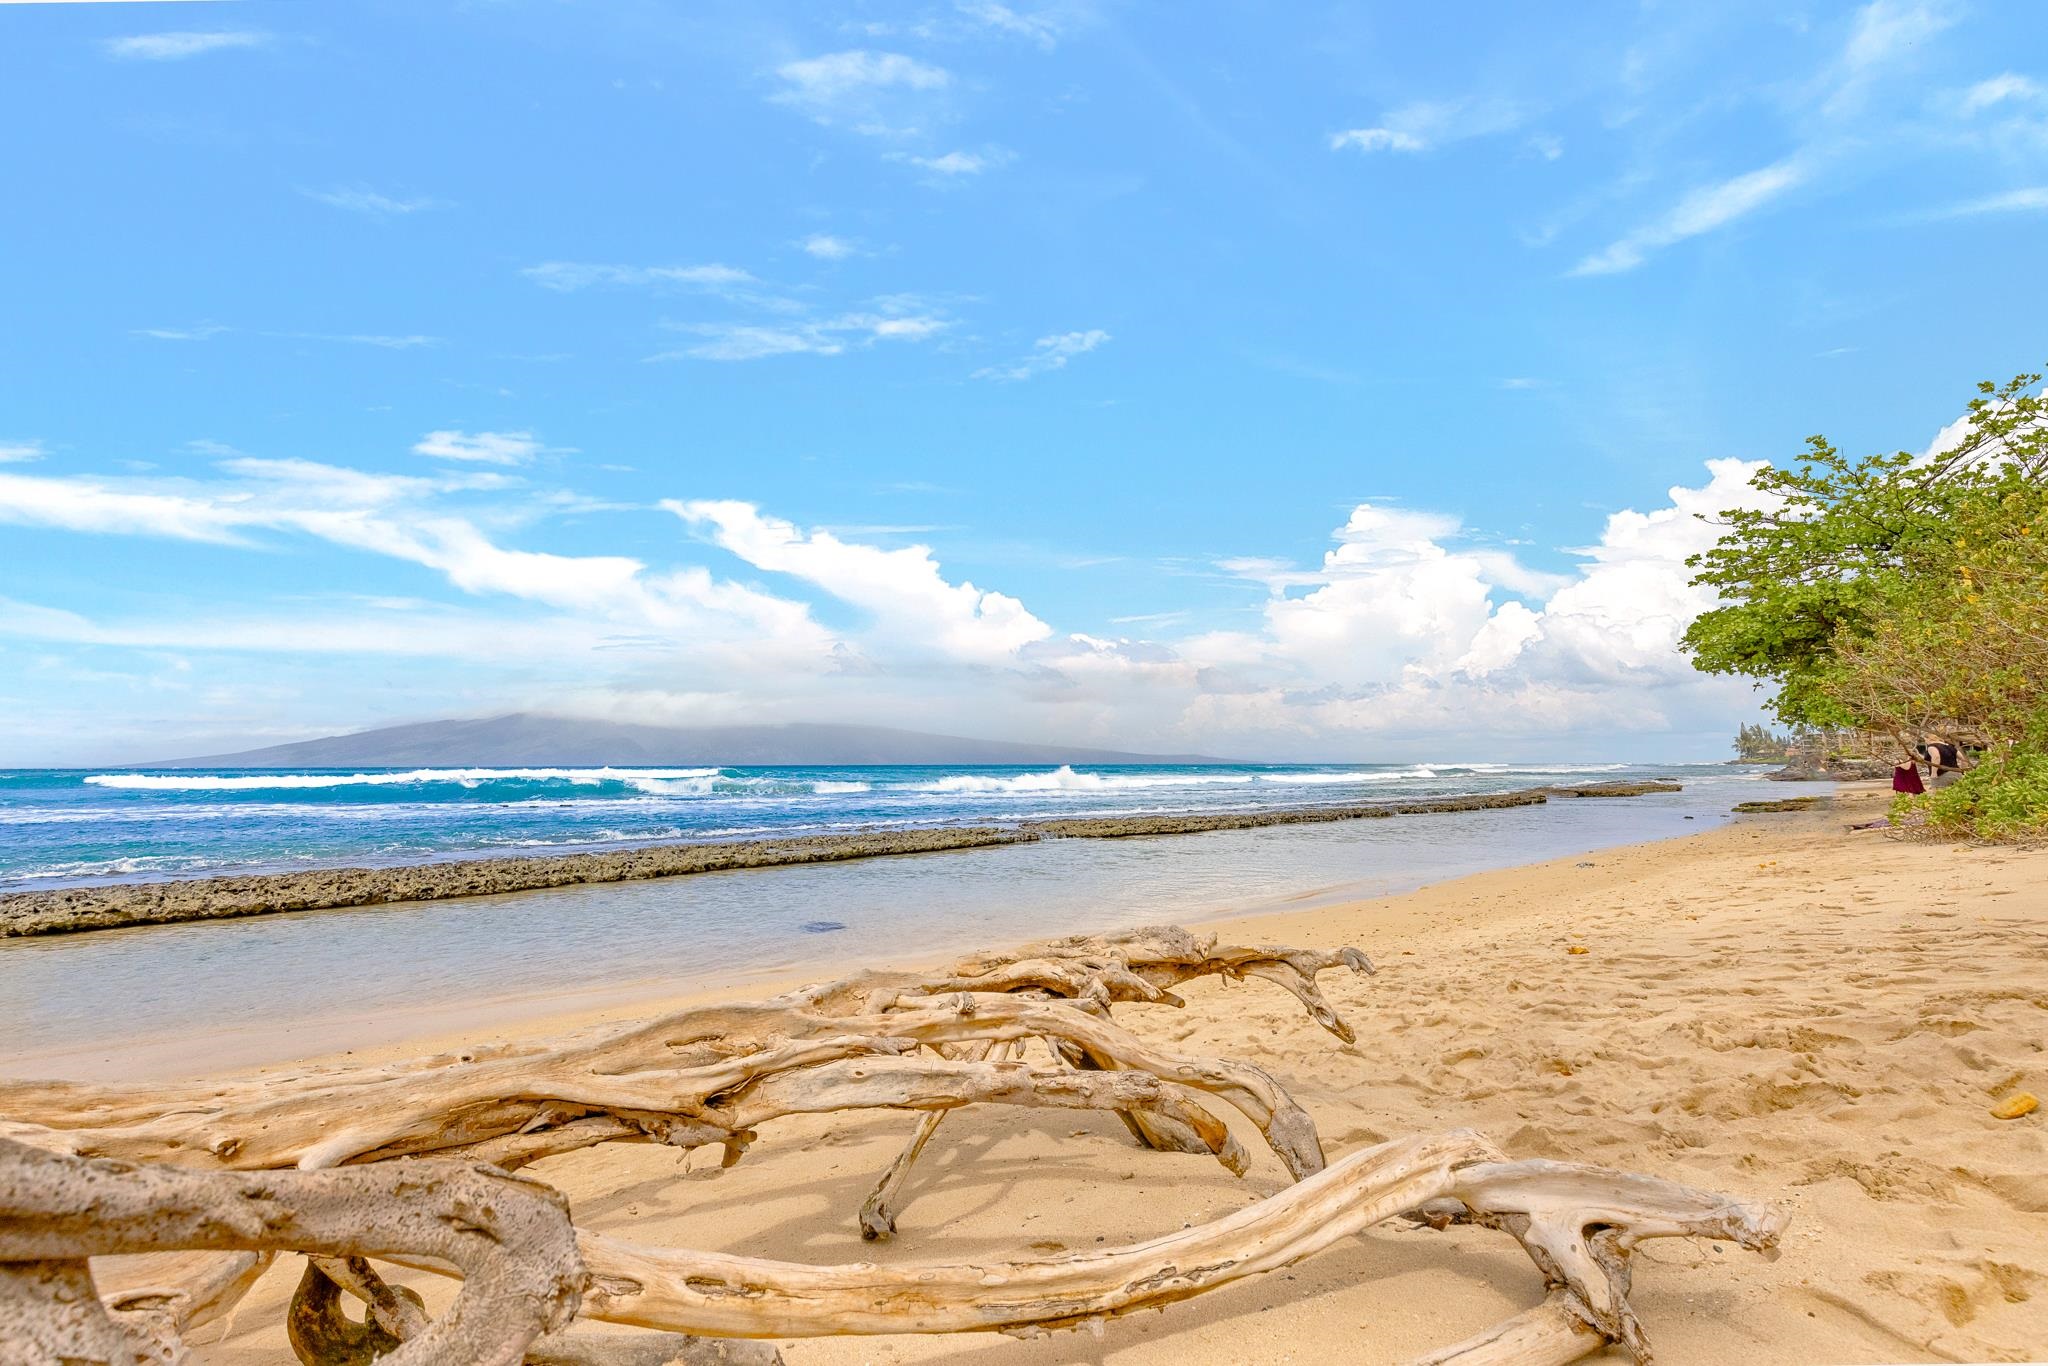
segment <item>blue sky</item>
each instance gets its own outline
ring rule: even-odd
[[[213,3],[0,4],[0,174],[11,203],[0,230],[0,762],[91,762],[519,706],[652,721],[863,720],[969,733],[1288,758],[1717,757],[1754,704],[1746,684],[1692,676],[1672,642],[1702,601],[1681,564],[1712,533],[1693,517],[1742,498],[1745,461],[1788,457],[1816,430],[1855,450],[1924,447],[1958,412],[1972,382],[2041,363],[2048,198],[2048,31],[2027,3],[1469,5],[1452,22],[1400,5],[1121,4]]]

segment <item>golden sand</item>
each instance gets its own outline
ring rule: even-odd
[[[1374,979],[1329,975],[1324,987],[1360,1034],[1356,1047],[1337,1045],[1270,984],[1194,983],[1190,994],[1229,993],[1231,1010],[1125,1007],[1118,1018],[1144,1036],[1268,1066],[1316,1117],[1332,1157],[1401,1133],[1476,1126],[1516,1155],[1587,1160],[1780,1203],[1795,1216],[1781,1260],[1668,1243],[1638,1253],[1635,1301],[1663,1363],[2008,1360],[2048,1357],[2048,1113],[1994,1118],[2001,1101],[2048,1088],[2048,851],[1910,845],[1843,826],[1882,811],[1873,794],[1828,810],[1756,817],[1702,835],[1470,877],[1381,900],[1224,922],[1227,939],[1365,947],[1382,969]],[[540,1163],[530,1171],[567,1192],[581,1224],[635,1238],[799,1260],[896,1262],[1097,1247],[1177,1229],[1277,1191],[1286,1178],[1268,1154],[1240,1181],[1208,1159],[1136,1150],[1114,1117],[985,1108],[952,1116],[920,1163],[893,1243],[862,1244],[854,1212],[915,1121],[907,1115],[822,1116],[776,1123],[735,1169],[653,1146],[618,1146]],[[984,1363],[1392,1362],[1457,1340],[1541,1298],[1540,1283],[1523,1254],[1497,1233],[1380,1229],[1344,1247],[1255,1282],[1086,1332],[1023,1342],[992,1336],[826,1340],[786,1345],[793,1364],[953,1360]],[[289,1363],[277,1326],[297,1268],[277,1268],[242,1306],[224,1341],[201,1331],[203,1363]],[[536,1017],[517,1032],[539,1035],[621,1017],[619,1010]]]

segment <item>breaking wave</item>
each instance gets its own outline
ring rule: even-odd
[[[244,791],[416,785],[452,783],[468,787],[488,782],[509,781],[567,782],[578,785],[716,777],[719,769],[622,769],[604,768],[507,768],[417,769],[403,772],[339,774],[238,774],[226,775],[113,773],[89,775],[84,783],[105,788],[153,791]]]

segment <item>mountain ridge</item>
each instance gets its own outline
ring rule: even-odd
[[[667,727],[518,712],[489,717],[415,722],[244,750],[126,765],[135,768],[241,767],[245,768],[442,767],[605,765],[723,766],[748,765],[826,766],[948,764],[1166,764],[1231,762],[1196,754],[1148,754],[1081,746],[985,740],[867,725],[816,723],[698,727]]]

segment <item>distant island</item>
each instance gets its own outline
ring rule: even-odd
[[[1226,762],[1210,756],[1146,754],[1075,746],[994,741],[864,725],[803,723],[706,727],[660,727],[533,713],[515,713],[491,717],[420,722],[227,753],[146,762],[131,767],[162,768],[231,767],[247,768],[452,767],[571,765],[647,766],[1018,764],[1170,764]]]

